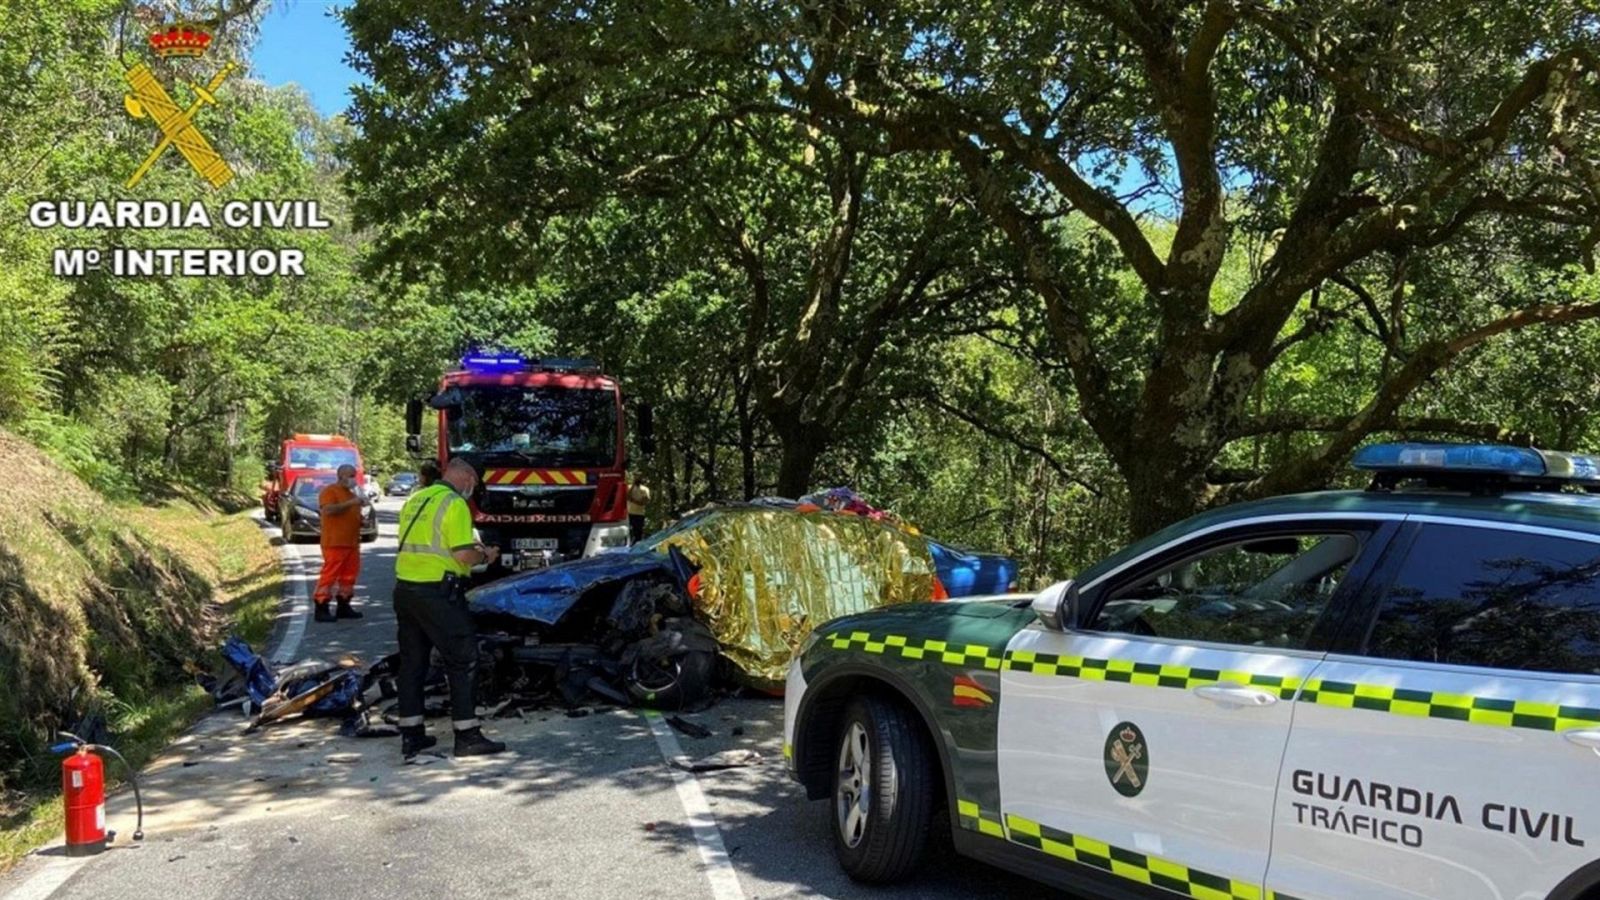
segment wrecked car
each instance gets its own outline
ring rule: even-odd
[[[704,702],[721,674],[750,688],[780,690],[789,656],[815,626],[832,618],[899,603],[1013,591],[1018,564],[1006,556],[957,550],[890,519],[784,500],[711,506],[693,513],[631,547],[518,575],[473,589],[468,597],[495,680],[526,692],[535,679],[573,704],[587,690],[619,703],[683,709]]]

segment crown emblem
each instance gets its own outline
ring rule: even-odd
[[[1128,744],[1132,744],[1137,740],[1138,736],[1134,731],[1128,728],[1123,728],[1118,736],[1123,743]]]
[[[166,30],[153,32],[149,37],[149,43],[153,51],[162,58],[185,57],[191,58],[203,56],[212,40],[210,33],[183,25],[174,24]]]

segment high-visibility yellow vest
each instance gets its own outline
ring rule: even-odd
[[[428,583],[441,581],[449,574],[466,576],[471,567],[454,559],[454,551],[473,547],[475,543],[470,509],[467,501],[448,484],[440,482],[415,493],[406,502],[400,514],[399,529],[401,541],[396,558],[396,579],[403,581]]]

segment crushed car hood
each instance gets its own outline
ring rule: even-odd
[[[476,588],[468,592],[469,609],[476,613],[503,614],[548,625],[556,625],[589,589],[608,583],[622,581],[653,572],[674,573],[673,563],[666,554],[652,551],[606,553],[511,577]]]

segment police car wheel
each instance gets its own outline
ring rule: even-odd
[[[904,706],[872,696],[857,699],[847,708],[840,727],[830,815],[836,853],[843,869],[855,880],[872,883],[887,883],[903,879],[917,868],[927,848],[935,803],[934,761],[919,724]]]

